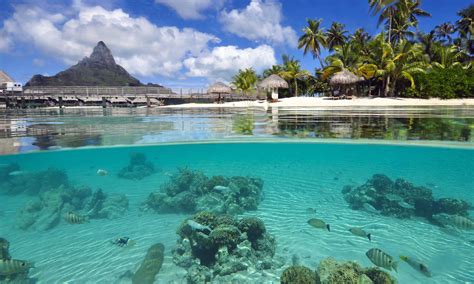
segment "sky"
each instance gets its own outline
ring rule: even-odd
[[[25,84],[34,74],[53,75],[67,68],[91,53],[98,41],[104,41],[111,50],[117,62],[133,75],[143,82],[159,83],[172,88],[204,88],[210,83],[220,80],[228,82],[238,70],[251,67],[259,72],[280,62],[282,54],[287,54],[301,61],[303,68],[312,71],[319,65],[309,54],[304,56],[302,50],[297,50],[297,41],[308,19],[323,18],[323,27],[328,28],[334,20],[345,24],[348,31],[352,32],[358,28],[363,28],[372,34],[378,33],[377,18],[371,15],[366,0],[62,0],[0,0],[0,70],[4,70],[16,80]],[[429,31],[442,22],[454,22],[458,19],[457,12],[471,4],[472,0],[424,0],[421,7],[432,14],[432,18],[421,18],[419,28],[423,31]]]

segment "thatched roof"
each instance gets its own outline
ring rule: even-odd
[[[259,84],[260,87],[263,88],[269,89],[274,88],[289,88],[289,86],[287,82],[283,79],[277,75],[273,74],[261,81]]]
[[[134,98],[131,102],[135,104],[139,103],[140,104],[144,104],[148,103],[148,101],[146,97],[138,97]]]
[[[354,84],[358,82],[363,81],[363,78],[356,75],[346,69],[344,69],[344,70],[337,73],[330,79],[330,85],[339,85]]]
[[[15,82],[13,78],[11,78],[8,74],[1,70],[0,71],[0,83],[13,82]]]
[[[212,94],[212,93],[223,94],[230,94],[231,92],[231,88],[225,84],[221,82],[216,82],[209,87],[207,93]]]

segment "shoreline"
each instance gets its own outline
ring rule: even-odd
[[[289,98],[283,98],[275,103],[271,103],[264,101],[251,101],[227,102],[222,104],[208,103],[194,103],[174,105],[162,106],[165,108],[232,108],[261,107],[265,108],[272,107],[347,107],[385,107],[408,106],[474,106],[474,98],[456,99],[451,99],[443,100],[435,98],[429,99],[403,98],[357,98],[350,100],[335,100],[319,97],[293,97]]]

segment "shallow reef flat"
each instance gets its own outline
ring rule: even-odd
[[[469,169],[473,164],[471,150],[396,146],[278,144],[227,144],[220,145],[177,145],[164,147],[96,149],[0,157],[0,163],[10,167],[4,174],[15,177],[15,187],[0,187],[3,213],[0,220],[0,236],[10,242],[9,255],[16,259],[34,262],[35,266],[29,270],[28,277],[37,279],[37,283],[74,282],[131,283],[135,274],[157,283],[201,283],[206,280],[213,283],[290,283],[296,279],[309,279],[310,283],[336,283],[340,279],[371,283],[455,283],[471,281],[474,258],[471,252],[474,247],[472,231],[440,222],[432,216],[443,214],[471,219],[474,197],[469,189],[474,185]],[[120,179],[117,174],[130,164],[131,153],[144,153],[146,160],[153,163],[155,171],[140,179]],[[23,174],[47,173],[49,169],[60,178],[61,184],[53,183],[32,195],[20,181]],[[77,215],[90,217],[88,222],[68,222],[62,215],[71,211]],[[430,201],[431,217],[418,214],[419,199]],[[426,266],[430,273],[422,273],[399,256],[405,256]],[[383,251],[383,260],[369,259],[369,250]],[[28,215],[34,222],[26,230],[18,226]],[[175,202],[181,194],[203,203]],[[133,239],[134,245],[117,245],[116,238]],[[59,223],[41,222],[51,211]],[[240,210],[228,210],[227,204],[236,204]],[[398,262],[396,273],[387,260]],[[103,175],[96,174],[98,167],[108,172]],[[330,231],[318,222],[308,220],[318,220],[330,226]],[[375,211],[367,210],[363,203],[369,203]],[[216,197],[219,201],[211,204],[209,196]],[[146,203],[151,199],[154,203],[154,209]],[[241,202],[251,198],[257,202]],[[110,206],[117,208],[107,213]],[[46,230],[46,224],[55,224]],[[11,188],[22,189],[14,193]],[[149,199],[157,195],[165,197]],[[49,210],[58,206],[61,210]]]

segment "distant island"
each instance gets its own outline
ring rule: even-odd
[[[111,86],[145,86],[139,80],[132,76],[121,66],[116,63],[111,51],[110,50],[103,41],[99,41],[92,53],[89,57],[86,57],[73,66],[53,76],[34,75],[27,83],[26,86]],[[161,85],[155,84],[149,84],[147,86],[163,87]]]

